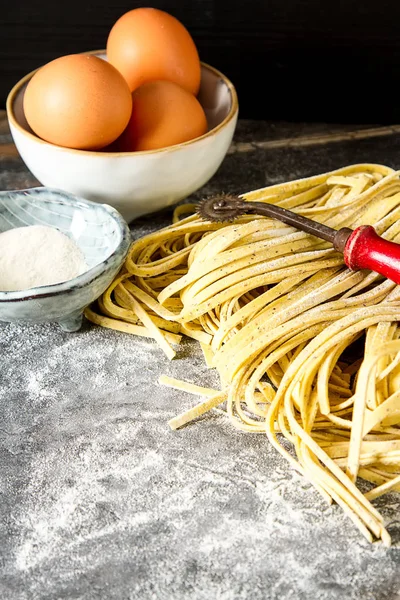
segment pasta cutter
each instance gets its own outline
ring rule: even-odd
[[[331,243],[335,249],[343,254],[345,263],[350,269],[355,271],[364,269],[373,270],[400,285],[400,244],[395,243],[384,239],[378,235],[373,227],[369,225],[363,225],[353,230],[346,227],[337,230],[286,209],[270,204],[262,202],[247,202],[238,197],[228,194],[223,194],[200,201],[197,213],[205,220],[221,222],[229,222],[242,215],[249,214],[266,216],[280,221]]]

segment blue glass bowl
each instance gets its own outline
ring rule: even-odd
[[[105,291],[121,267],[129,249],[131,237],[128,225],[119,213],[110,206],[89,201],[58,190],[44,187],[39,187],[25,190],[4,192],[0,192],[0,233],[13,228],[31,225],[43,225],[55,227],[75,241],[84,254],[88,270],[75,278],[62,283],[43,286],[21,291],[0,292],[0,321],[12,322],[21,321],[34,323],[51,322],[58,322],[63,330],[70,332],[80,329],[84,309]]]

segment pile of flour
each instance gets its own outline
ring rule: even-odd
[[[76,243],[58,230],[52,227],[35,225],[12,229],[0,234],[0,291],[16,291],[25,290],[35,287],[60,283],[74,278],[88,269],[82,252]]]

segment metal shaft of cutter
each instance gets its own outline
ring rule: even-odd
[[[271,204],[259,202],[243,202],[243,207],[247,214],[252,213],[270,217],[278,220],[303,231],[334,244],[336,232],[338,231],[323,224],[319,223],[280,207]]]

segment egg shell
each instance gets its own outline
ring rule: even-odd
[[[121,16],[111,29],[107,42],[107,56],[109,61],[120,71],[127,81],[132,92],[144,83],[156,80],[168,80],[176,83],[197,96],[200,85],[201,70],[198,52],[195,44],[190,34],[181,22],[167,12],[152,8],[138,8],[130,11]]]
[[[206,133],[208,128],[206,116],[202,107],[196,97],[175,83],[167,81],[155,81],[144,84],[132,93],[132,115],[127,127],[117,142],[120,151],[139,151],[154,150],[189,141]]]
[[[39,137],[55,145],[84,150],[97,150],[113,142],[125,128],[131,116],[132,104],[131,92],[124,78],[116,68],[96,56],[75,54],[58,58],[45,65],[36,72],[30,81],[25,92],[23,104],[26,118],[31,128]]]

